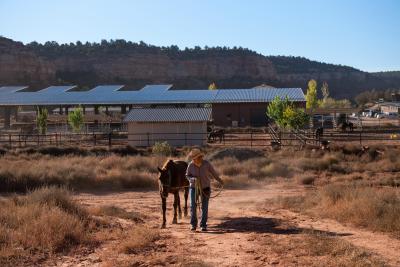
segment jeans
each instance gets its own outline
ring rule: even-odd
[[[190,208],[191,213],[191,217],[190,224],[194,227],[196,228],[198,223],[197,213],[196,192],[195,188],[190,187],[190,192],[191,210]],[[202,216],[201,215],[200,227],[205,228],[207,228],[208,211],[209,197],[205,197],[202,193],[200,197],[201,198]],[[207,188],[203,189],[204,194],[208,196],[210,195],[210,188]]]

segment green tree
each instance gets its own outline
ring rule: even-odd
[[[68,122],[71,127],[72,127],[73,131],[78,133],[79,132],[81,131],[84,121],[83,111],[81,107],[80,106],[75,108],[73,108],[75,109],[68,114]]]
[[[216,90],[217,88],[216,84],[214,82],[212,83],[208,86],[209,91],[210,90]]]
[[[283,127],[285,127],[285,124],[283,114],[286,109],[289,105],[289,101],[287,97],[283,100],[278,96],[277,95],[269,105],[268,104],[267,111],[267,116],[276,122],[278,126]]]
[[[308,109],[312,109],[317,107],[318,106],[317,93],[317,82],[313,79],[308,82],[308,87],[306,95],[306,108]]]
[[[283,100],[277,95],[267,108],[267,115],[276,122],[278,126],[282,128],[297,129],[304,127],[309,120],[309,116],[305,113],[303,109],[296,108],[292,101],[291,103],[287,97]]]
[[[39,131],[40,134],[45,134],[47,131],[47,124],[48,114],[48,110],[44,108],[38,108],[37,111],[37,117],[36,119],[37,123],[37,127]]]
[[[286,124],[286,127],[292,129],[299,129],[304,127],[309,121],[309,115],[305,113],[304,109],[296,108],[292,105],[287,107],[283,115],[284,115],[284,120]]]

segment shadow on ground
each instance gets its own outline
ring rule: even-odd
[[[284,225],[282,221],[274,218],[258,217],[223,217],[223,222],[211,228],[210,227],[211,232],[216,233],[230,233],[237,232],[260,233],[285,234],[285,235],[298,234],[304,233],[311,232],[315,234],[320,234],[330,236],[347,236],[352,234],[346,233],[338,233],[326,231],[317,230],[309,228],[300,228],[300,227]]]

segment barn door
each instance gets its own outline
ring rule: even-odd
[[[250,110],[250,125],[256,127],[266,126],[267,124],[267,122],[266,109],[260,108],[255,108]]]

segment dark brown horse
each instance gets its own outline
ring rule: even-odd
[[[216,130],[212,130],[208,135],[208,141],[211,142],[209,141],[215,142],[217,139],[218,138],[220,143],[222,143],[222,141],[225,141],[225,131],[222,129],[218,129]]]
[[[177,223],[177,208],[179,213],[180,220],[182,216],[179,193],[180,189],[184,189],[184,197],[185,201],[184,206],[184,216],[186,217],[188,213],[188,208],[187,203],[189,188],[189,183],[185,175],[188,164],[183,161],[177,161],[169,160],[164,163],[163,168],[157,168],[160,174],[159,179],[160,195],[162,200],[162,204],[163,218],[162,228],[166,228],[166,200],[169,194],[170,193],[174,195],[174,215],[172,223],[175,224]]]

